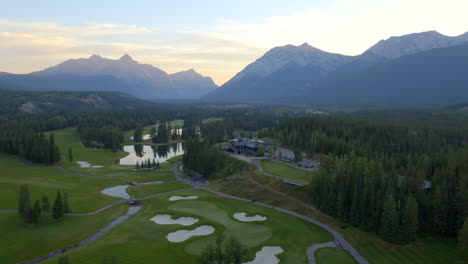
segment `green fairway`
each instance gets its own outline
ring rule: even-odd
[[[318,249],[315,253],[316,260],[318,264],[325,264],[329,263],[338,264],[355,264],[357,263],[353,257],[346,251],[342,249],[336,248],[321,248],[323,249]]]
[[[311,178],[313,177],[313,173],[309,171],[305,171],[283,163],[271,161],[261,161],[260,164],[265,172],[277,176],[293,180],[301,181],[306,183],[310,182]]]
[[[127,188],[128,193],[130,194],[132,198],[139,198],[148,196],[154,194],[182,189],[186,189],[191,187],[191,186],[183,182],[177,181],[175,182],[163,183],[159,184],[141,185],[134,185]]]
[[[210,182],[206,187],[234,195],[250,199],[254,198],[259,201],[282,207],[316,219],[323,223],[328,225],[337,231],[370,263],[395,263],[412,264],[425,263],[429,264],[448,263],[453,263],[457,255],[457,241],[454,239],[423,239],[409,245],[402,246],[386,242],[373,233],[363,231],[363,230],[350,226],[342,230],[343,223],[338,220],[325,217],[310,209],[307,203],[301,201],[306,199],[300,196],[300,192],[301,188],[284,185],[281,181],[255,171],[238,175],[234,175],[230,177]],[[292,194],[298,194],[298,197],[291,197]]]
[[[99,193],[103,189],[113,186],[127,184],[123,180],[99,178],[85,177],[63,172],[56,168],[52,167],[29,167],[25,165],[12,156],[0,155],[0,166],[2,170],[0,174],[0,208],[13,209],[17,209],[20,185],[24,184],[28,185],[32,200],[41,199],[43,195],[47,195],[52,204],[58,190],[64,191],[68,193],[71,210],[75,213],[81,213],[94,211],[111,203],[119,200],[119,198],[109,196]]]
[[[141,183],[145,182],[162,181],[176,180],[174,171],[170,170],[154,170],[152,171],[140,171],[135,173],[113,174],[111,173],[102,175],[105,176],[110,176],[119,177]]]
[[[283,264],[296,264],[307,263],[306,248],[312,244],[331,240],[332,236],[324,230],[314,225],[297,218],[263,207],[254,204],[223,198],[205,191],[196,190],[180,192],[174,195],[199,195],[197,200],[183,200],[171,202],[167,199],[172,195],[166,195],[143,201],[144,207],[139,213],[108,233],[91,245],[68,253],[71,263],[93,264],[100,262],[103,256],[114,256],[119,263],[153,263],[176,264],[180,263],[193,264],[198,263],[198,257],[193,253],[199,254],[206,244],[215,240],[217,234],[201,237],[193,237],[181,243],[172,243],[167,241],[166,237],[168,233],[183,229],[191,230],[202,225],[212,225],[216,229],[215,233],[223,232],[227,236],[234,236],[250,247],[245,261],[251,261],[259,249],[264,246],[281,246],[286,252],[277,255]],[[199,218],[198,222],[191,226],[185,227],[178,225],[159,225],[149,220],[157,214],[170,214],[175,217],[188,216]],[[241,211],[264,215],[269,218],[263,222],[244,223],[236,220],[231,216],[235,213]],[[56,264],[58,259],[52,259],[44,263]]]
[[[76,171],[97,172],[108,172],[126,170],[130,170],[134,168],[134,166],[126,166],[115,163],[121,158],[127,156],[127,153],[122,150],[116,152],[106,149],[94,149],[88,148],[81,144],[80,139],[76,131],[76,126],[49,132],[54,134],[56,144],[58,145],[62,156],[66,157],[66,160],[62,160],[61,163],[68,169]],[[81,168],[75,161],[85,161],[95,165],[104,166],[104,168]],[[75,162],[71,163],[68,160],[68,151],[71,146]]]
[[[202,121],[203,124],[213,123],[216,122],[220,122],[224,121],[224,118],[220,117],[213,117],[211,118],[207,118],[203,120]]]
[[[0,232],[1,236],[0,243],[0,263],[15,263],[32,259],[47,254],[51,252],[83,241],[101,229],[110,222],[127,211],[128,205],[118,205],[97,214],[88,216],[65,216],[65,218],[58,220],[54,220],[49,216],[43,215],[40,224],[36,226],[30,225],[25,225],[20,218],[15,212],[0,212]]]

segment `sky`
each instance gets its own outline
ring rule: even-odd
[[[349,55],[358,55],[382,39],[411,33],[435,30],[446,35],[454,36],[468,32],[467,0],[272,0],[239,0],[233,1],[211,0],[175,0],[171,1],[147,0],[86,0],[74,1],[52,0],[0,0],[0,72],[27,73],[55,65],[68,59],[89,57],[94,53],[114,60],[126,53],[140,63],[151,64],[169,73],[185,70],[192,68],[203,75],[212,77],[217,84],[221,85],[273,47],[290,44],[299,45],[305,42],[324,51]]]

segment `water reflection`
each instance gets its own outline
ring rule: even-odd
[[[123,150],[130,154],[120,160],[119,163],[122,165],[135,165],[137,161],[141,164],[144,161],[149,160],[161,163],[174,156],[181,155],[184,153],[182,143],[179,143],[170,145],[161,146],[137,145],[128,145],[123,147]]]

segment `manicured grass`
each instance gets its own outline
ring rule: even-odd
[[[119,177],[141,183],[146,182],[160,181],[164,181],[175,180],[175,174],[173,171],[169,170],[155,170],[151,171],[141,171],[134,173],[116,174],[112,174],[112,173],[101,175],[104,176],[112,176]]]
[[[15,263],[32,259],[47,254],[51,252],[80,242],[97,232],[114,219],[126,212],[128,206],[123,204],[112,207],[98,214],[87,216],[66,216],[62,219],[58,220],[53,220],[51,216],[43,215],[41,219],[41,223],[37,226],[24,224],[18,215],[13,212],[0,212],[0,232],[1,236],[0,243],[0,263]]]
[[[373,233],[366,232],[360,229],[350,226],[345,229],[339,228],[345,224],[338,220],[325,217],[307,207],[308,202],[304,187],[294,187],[283,184],[278,180],[264,175],[256,171],[217,180],[212,182],[205,187],[207,187],[238,196],[260,201],[285,208],[313,218],[328,225],[337,231],[370,263],[401,263],[406,264],[427,263],[453,263],[457,255],[457,243],[455,239],[423,239],[410,245],[402,246],[389,243],[384,241]],[[296,195],[295,199],[289,195]]]
[[[88,148],[81,144],[80,139],[76,131],[76,127],[71,127],[63,129],[47,132],[54,134],[55,141],[59,148],[62,156],[66,157],[66,160],[62,160],[61,162],[67,169],[76,171],[97,172],[103,172],[129,170],[133,169],[135,166],[126,166],[118,164],[115,162],[129,154],[121,150],[116,152],[106,149],[94,149]],[[75,161],[86,161],[94,165],[100,165],[105,167],[103,168],[81,168]],[[73,163],[68,162],[68,151],[71,146],[74,159]]]
[[[182,263],[191,264],[199,263],[197,255],[205,248],[206,244],[214,242],[217,234],[222,232],[227,236],[236,236],[244,243],[248,242],[250,247],[245,261],[251,261],[260,248],[267,245],[280,246],[286,251],[278,256],[283,264],[296,264],[307,263],[306,249],[310,244],[328,241],[332,238],[328,232],[314,225],[297,218],[263,207],[254,204],[223,198],[202,190],[180,192],[175,195],[196,195],[201,196],[196,200],[190,200],[170,202],[168,198],[173,195],[160,196],[143,202],[144,208],[136,215],[105,235],[95,243],[86,247],[68,253],[71,263],[93,264],[100,262],[103,256],[115,256],[119,263],[158,263],[171,264]],[[172,243],[167,241],[166,237],[168,233],[183,229],[191,230],[202,225],[211,225],[215,227],[215,234],[204,237],[193,237],[186,241],[179,243]],[[171,214],[175,217],[186,216],[192,216],[200,220],[192,226],[185,227],[178,225],[160,225],[148,220],[158,214]],[[231,216],[235,213],[242,211],[264,215],[269,218],[264,222],[252,223],[243,223],[236,220]],[[52,259],[44,263],[57,263],[57,259]]]
[[[159,184],[141,185],[134,185],[127,188],[127,192],[131,195],[132,198],[139,198],[148,196],[154,194],[160,193],[177,190],[190,188],[191,186],[183,182],[177,181],[175,182],[163,183]]]
[[[207,118],[203,120],[202,121],[203,124],[218,122],[220,122],[224,121],[224,118],[220,117],[214,117],[210,118]]]
[[[119,198],[107,196],[99,192],[108,187],[125,184],[126,182],[120,180],[100,178],[84,177],[69,173],[65,173],[54,167],[30,167],[25,165],[12,156],[0,155],[0,208],[9,209],[17,209],[20,185],[24,184],[28,185],[32,200],[41,199],[43,195],[47,195],[52,205],[58,190],[67,192],[71,209],[75,213],[81,213],[94,211],[111,203],[119,200]]]
[[[174,156],[168,159],[167,162],[172,163],[174,163],[180,160],[182,160],[183,156],[183,154],[181,155]]]
[[[342,249],[336,248],[321,248],[323,249],[318,249],[315,253],[317,263],[320,264],[334,263],[339,264],[354,264],[358,263],[347,251]]]
[[[289,179],[294,180],[305,182],[310,182],[313,176],[312,172],[302,170],[289,165],[278,162],[272,161],[261,161],[260,164],[265,172],[269,173],[273,175]]]

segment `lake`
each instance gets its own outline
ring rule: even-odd
[[[123,147],[124,151],[130,153],[125,157],[119,160],[119,164],[124,165],[135,165],[137,161],[141,164],[144,161],[150,159],[152,162],[153,158],[156,162],[162,163],[175,156],[184,154],[183,146],[181,142],[174,144],[163,146],[135,145],[127,145]]]

